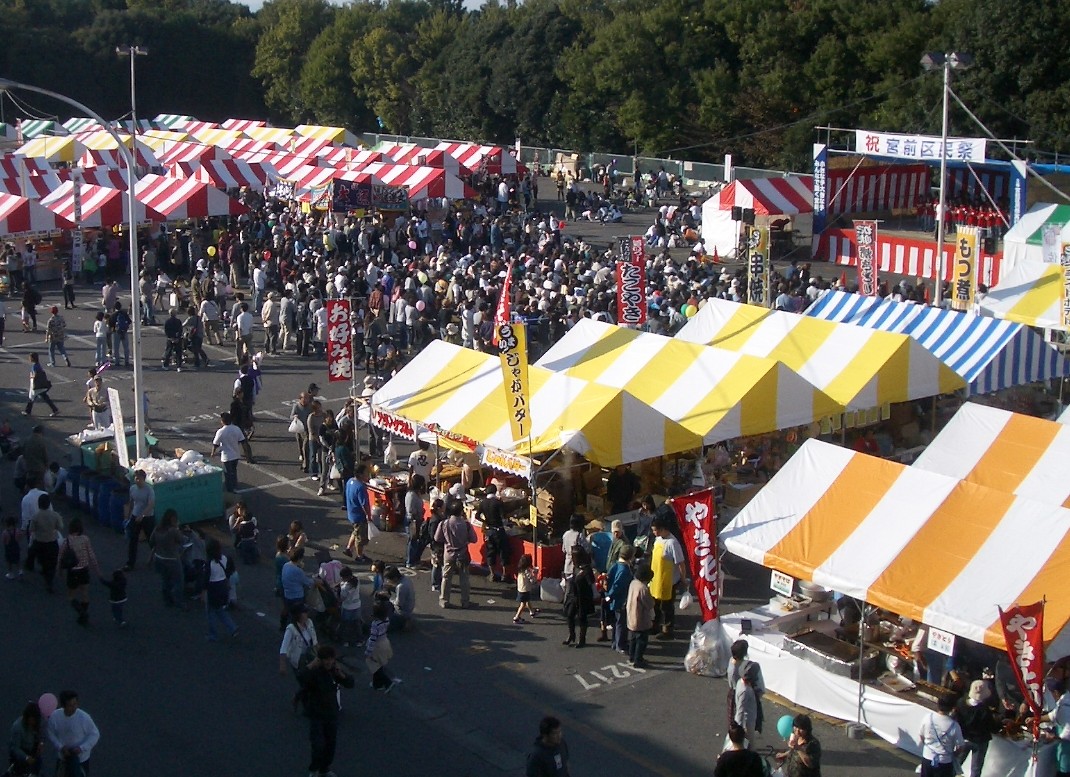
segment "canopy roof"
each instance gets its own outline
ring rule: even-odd
[[[472,171],[484,167],[488,173],[509,175],[526,172],[526,168],[518,163],[514,157],[499,146],[485,146],[471,143],[443,142],[438,144],[434,149],[443,151],[454,157],[465,167]]]
[[[195,121],[194,117],[186,115],[170,114],[160,114],[155,117],[153,121],[161,126],[165,126],[173,130],[182,129],[191,123]]]
[[[717,196],[719,210],[729,210],[733,207],[740,207],[754,210],[756,215],[794,215],[813,212],[813,176],[789,176],[780,178],[737,179],[721,189]]]
[[[138,180],[135,186],[136,197],[148,208],[166,216],[165,220],[176,220],[224,215],[237,215],[247,212],[246,206],[209,184],[193,179],[178,179],[154,175],[147,175]]]
[[[32,139],[22,145],[16,152],[23,156],[41,158],[51,162],[65,162],[72,163],[85,150],[84,146],[72,137],[59,137],[44,135]]]
[[[529,367],[529,404],[532,427],[531,451],[537,453],[567,448],[602,466],[611,466],[701,447],[701,438],[625,392],[533,366]],[[499,358],[437,340],[432,342],[371,398],[374,407],[425,426],[432,424],[495,448],[527,454],[528,441],[513,442]]]
[[[683,341],[710,345],[751,355],[777,359],[848,409],[857,410],[943,394],[964,387],[965,381],[907,335],[869,330],[761,307],[711,298],[688,322],[675,337]]]
[[[165,166],[177,163],[199,163],[206,160],[223,159],[231,159],[231,155],[221,147],[194,142],[178,142],[170,145],[166,150],[159,154],[160,163]]]
[[[1070,374],[1070,363],[1037,333],[1021,324],[976,316],[972,314],[832,290],[822,296],[806,311],[806,315],[823,320],[849,324],[875,330],[902,333],[911,337],[968,382],[971,393],[982,394],[1014,386]]]
[[[1000,491],[1027,497],[1046,503],[1070,508],[1070,479],[1066,475],[1070,452],[1070,427],[1058,422],[1015,413],[975,403],[965,403],[915,462],[913,466]]]
[[[289,142],[295,135],[294,130],[289,128],[269,127],[263,126],[261,127],[255,127],[242,130],[248,137],[276,145],[285,144]]]
[[[1065,627],[1070,617],[1070,601],[1065,582],[1070,572],[1070,510],[914,467],[910,467],[810,439],[732,521],[722,534],[728,551],[796,577],[806,579],[959,636],[1000,648],[1005,647],[996,607],[1032,603],[1048,596],[1043,627],[1050,659],[1070,653],[1070,635]]]
[[[1042,244],[1044,229],[1048,224],[1056,228],[1057,243],[1070,242],[1070,205],[1063,204],[1037,203],[1008,230],[1004,237],[1004,257],[1002,266],[1004,270],[1011,269],[1024,262],[1043,262],[1043,249]]]
[[[394,164],[372,163],[359,168],[360,172],[365,172],[391,186],[403,187],[407,189],[410,200],[418,200],[430,197],[456,199],[474,199],[479,195],[474,189],[457,177],[440,168]]]
[[[116,148],[105,149],[101,148],[88,148],[81,156],[78,161],[78,165],[83,168],[104,167],[116,169],[127,167],[126,161],[121,152]],[[135,164],[140,167],[149,168],[158,168],[162,166],[160,161],[150,147],[143,143],[138,142],[135,158]]]
[[[382,162],[385,158],[383,154],[378,152],[339,146],[331,146],[320,151],[317,155],[319,163],[338,167],[347,166],[358,166],[375,162]]]
[[[1060,265],[1031,261],[1020,263],[1002,275],[998,285],[992,288],[986,296],[979,301],[979,311],[984,315],[1038,327],[1066,330],[1061,313],[1064,283]]]
[[[52,120],[23,120],[16,125],[21,131],[24,140],[33,139],[41,136],[62,135],[67,134],[67,130],[63,126]]]
[[[81,210],[82,217],[78,225],[84,228],[108,228],[129,223],[128,197],[126,192],[105,187],[83,184],[80,188]],[[54,211],[67,220],[74,222],[74,205],[73,182],[67,181],[42,200],[41,204]],[[135,201],[135,222],[140,223],[148,221],[168,221],[166,216],[141,202]]]
[[[703,437],[704,444],[803,425],[843,412],[843,407],[777,361],[695,344],[586,319],[582,319],[536,363],[542,368],[625,390],[644,403]]]
[[[8,235],[31,232],[51,232],[73,228],[73,223],[50,210],[36,201],[16,195],[0,194],[0,235]]]
[[[213,160],[209,159],[198,163],[175,163],[168,165],[168,174],[176,178],[191,178],[210,184],[216,188],[224,190],[243,187],[260,192],[267,187],[268,180],[276,174],[270,166],[260,163],[251,163],[241,160],[225,159]]]
[[[299,125],[293,129],[299,135],[311,138],[315,138],[342,145],[355,146],[361,145],[359,139],[345,128],[315,125]]]
[[[221,123],[221,127],[240,131],[248,133],[250,129],[266,127],[266,121],[258,120],[239,119],[234,118],[225,120]]]

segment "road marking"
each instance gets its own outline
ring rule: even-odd
[[[607,687],[615,685],[619,688],[623,683],[618,681],[629,679],[633,682],[640,679],[642,675],[652,676],[648,670],[636,668],[624,661],[604,666],[597,670],[590,670],[585,673],[573,673],[572,675],[586,692],[602,687]],[[590,675],[598,682],[590,682],[585,675]]]

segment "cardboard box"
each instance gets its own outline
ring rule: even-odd
[[[746,505],[762,487],[762,484],[752,483],[730,483],[725,485],[725,505],[732,507],[742,507]]]

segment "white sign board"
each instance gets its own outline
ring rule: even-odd
[[[108,388],[108,394],[114,431],[114,439],[120,465],[125,469],[129,469],[130,464],[119,392],[114,388]]]
[[[770,586],[771,590],[786,597],[791,597],[793,592],[794,584],[794,578],[776,570],[772,570]]]
[[[981,138],[948,138],[945,145],[940,136],[907,135],[861,130],[856,130],[855,153],[865,155],[871,155],[924,161],[941,159],[941,147],[946,160],[977,163],[985,161],[986,140]]]
[[[948,632],[931,627],[928,628],[927,648],[933,651],[950,657],[954,655],[955,636]]]

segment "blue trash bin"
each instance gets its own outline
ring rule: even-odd
[[[125,509],[129,499],[127,494],[123,493],[122,489],[118,488],[112,491],[110,501],[110,526],[117,532],[122,532],[125,518]]]
[[[72,465],[68,470],[67,481],[65,487],[65,494],[70,504],[77,507],[80,503],[80,495],[79,491],[82,474],[84,473],[85,467],[81,465]]]
[[[97,502],[95,507],[94,514],[98,522],[109,526],[111,517],[110,506],[112,493],[118,485],[116,481],[109,479],[104,481],[100,484]]]

